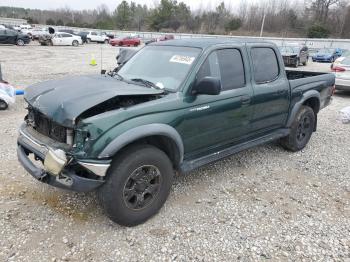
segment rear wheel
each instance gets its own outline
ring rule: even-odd
[[[286,137],[285,137],[280,140],[280,144],[286,149],[294,152],[302,150],[308,143],[315,128],[316,121],[316,117],[314,112],[311,107],[306,106],[302,106],[296,116],[291,126],[290,130],[290,134]]]
[[[16,44],[19,46],[24,46],[25,43],[24,42],[22,39],[17,39]]]
[[[8,107],[8,105],[4,100],[0,99],[0,110],[6,110]]]
[[[119,46],[123,46],[123,42],[119,42],[118,46],[119,44]]]
[[[134,47],[138,47],[139,44],[138,43],[134,43]]]
[[[126,226],[134,226],[143,223],[158,212],[168,197],[171,188],[173,177],[173,173],[172,163],[164,152],[157,148],[149,145],[130,146],[114,159],[112,165],[108,171],[108,175],[106,183],[98,190],[98,194],[100,202],[110,219],[119,224]]]

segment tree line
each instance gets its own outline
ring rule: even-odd
[[[229,6],[223,2],[219,4],[213,9],[200,4],[194,11],[184,2],[173,0],[162,0],[153,7],[124,0],[117,5],[115,10],[111,10],[105,5],[101,5],[93,10],[72,10],[68,7],[55,10],[45,10],[4,7],[0,7],[0,17],[26,18],[29,23],[36,24],[58,25],[113,30],[146,31],[178,32],[187,33],[223,34],[238,35],[259,35],[263,20],[265,16],[264,35],[287,37],[302,37],[325,38],[329,37],[344,38],[350,38],[350,5],[348,0],[264,0],[256,2],[241,0],[239,4],[234,6]]]

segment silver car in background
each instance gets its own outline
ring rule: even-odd
[[[338,62],[333,64],[332,69],[332,70],[335,74],[336,78],[335,84],[336,86],[336,90],[339,90],[350,91],[350,56],[345,57],[345,58]]]

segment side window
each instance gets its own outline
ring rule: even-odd
[[[255,82],[260,84],[273,81],[278,77],[279,73],[279,66],[276,54],[272,48],[264,47],[257,47],[259,48],[254,48],[251,50],[251,54],[253,62],[254,72],[254,76]]]
[[[205,77],[213,77],[220,78],[220,71],[219,67],[217,54],[216,52],[212,52],[207,58],[201,67],[197,74],[197,81],[199,81],[203,79]]]
[[[95,32],[93,32],[90,34],[96,36],[98,34]]]
[[[221,49],[223,50],[218,50],[211,53],[203,64],[198,72],[197,77],[197,81],[199,81],[205,77],[215,77],[221,80],[222,87],[222,91],[230,90],[238,88],[245,86],[245,74],[244,70],[243,61],[240,51],[236,49]]]
[[[222,50],[218,50],[217,52],[220,70],[222,87],[222,91],[240,88],[245,86],[245,75],[242,57],[240,51],[236,49],[224,49]]]
[[[69,34],[62,34],[62,37],[67,38],[72,36]]]

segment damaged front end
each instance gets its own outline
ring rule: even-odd
[[[81,192],[93,191],[104,183],[107,171],[111,163],[111,159],[98,159],[88,152],[97,137],[105,132],[98,126],[84,125],[84,120],[93,118],[108,112],[117,116],[122,112],[138,104],[145,103],[162,97],[162,91],[131,85],[125,88],[125,83],[108,89],[100,84],[100,91],[104,91],[103,95],[85,85],[85,95],[81,95],[78,88],[72,91],[67,89],[66,96],[62,97],[62,91],[68,87],[65,80],[61,82],[53,82],[56,84],[54,88],[50,85],[38,85],[28,89],[25,99],[28,103],[28,113],[24,122],[19,129],[18,146],[17,152],[19,161],[28,172],[39,181],[61,188]],[[106,78],[101,78],[102,82],[115,83]],[[88,77],[83,79],[92,79]]]
[[[72,154],[73,147],[65,143],[61,143],[41,134],[32,127],[24,123],[19,130],[17,154],[20,162],[26,170],[29,173],[38,180],[56,187],[81,192],[87,192],[95,189],[104,183],[104,177],[111,161],[77,161]]]

